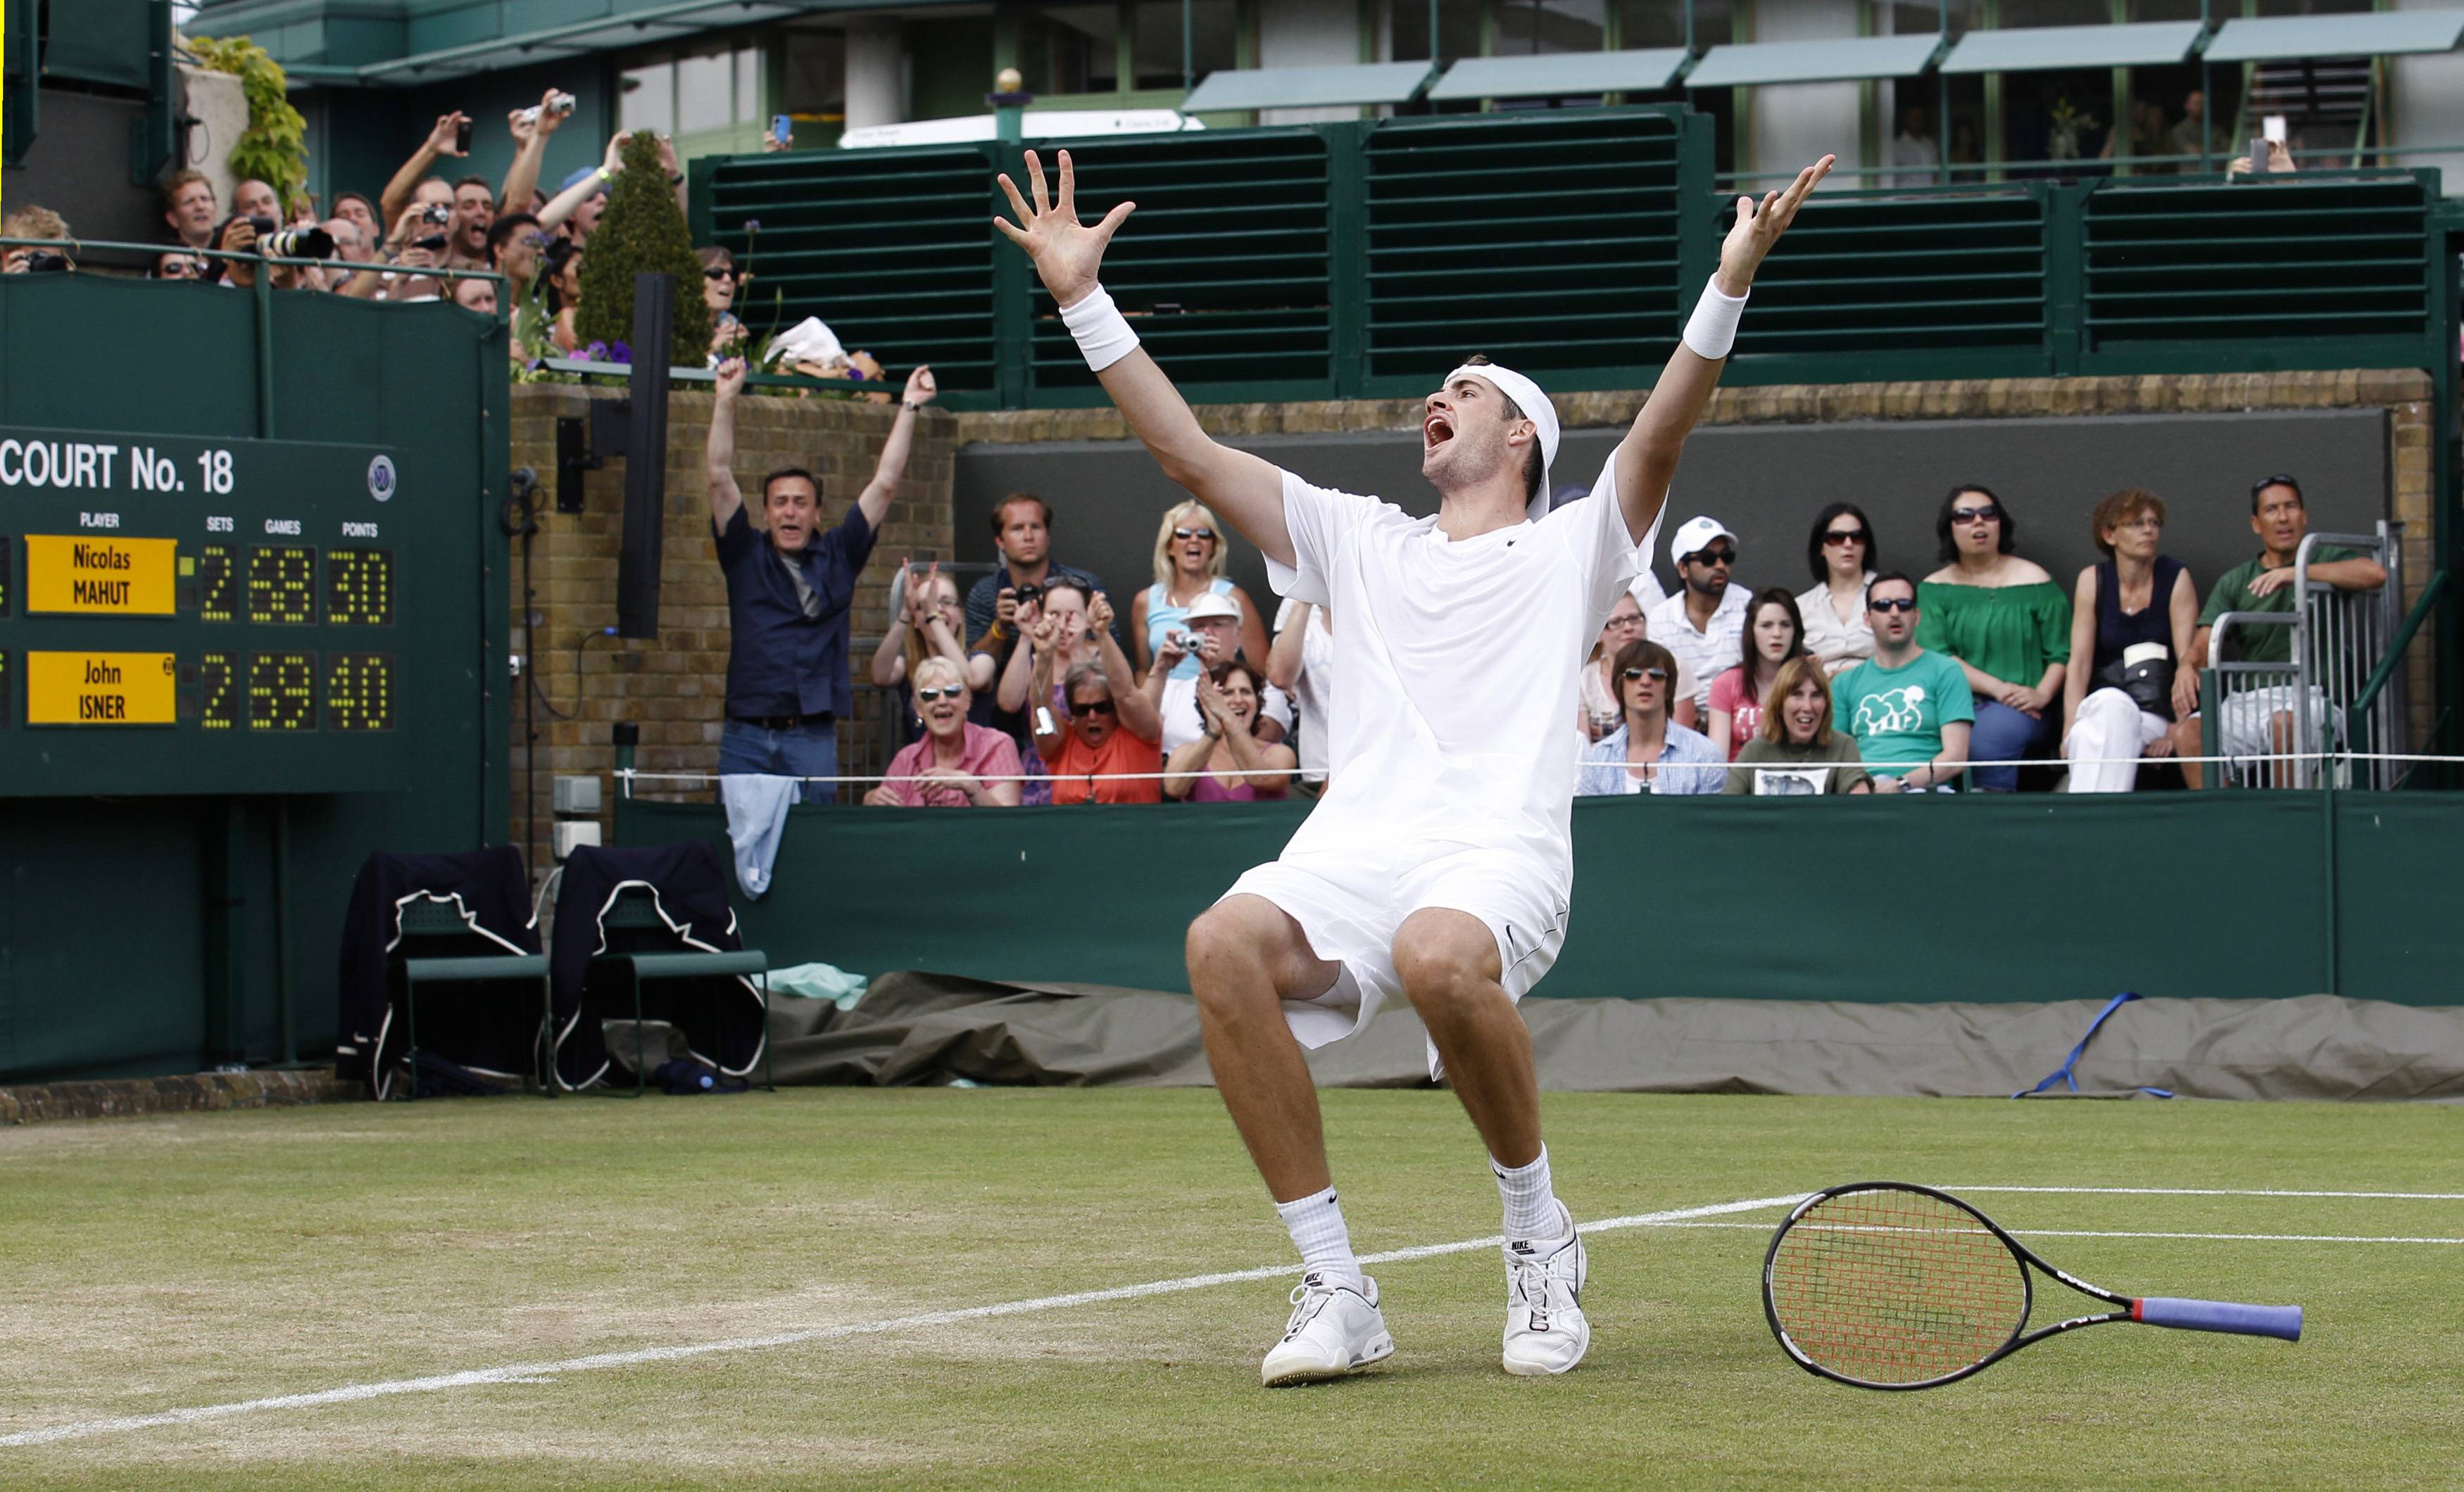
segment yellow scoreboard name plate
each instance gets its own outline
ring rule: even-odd
[[[173,615],[177,539],[166,538],[36,535],[27,534],[26,609],[29,613]]]
[[[175,725],[177,664],[169,652],[29,651],[25,654],[28,725]]]

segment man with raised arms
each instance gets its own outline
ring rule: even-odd
[[[1091,227],[1077,220],[1071,156],[1061,151],[1056,194],[1028,151],[1032,208],[1007,175],[1000,179],[1019,220],[995,224],[1025,251],[1103,386],[1165,472],[1260,547],[1278,594],[1330,607],[1337,618],[1329,790],[1276,861],[1250,870],[1189,930],[1186,957],[1207,1053],[1221,1094],[1304,1260],[1290,1321],[1261,1370],[1269,1386],[1338,1376],[1392,1354],[1375,1284],[1360,1271],[1331,1180],[1317,1100],[1302,1048],[1339,1040],[1399,994],[1420,1013],[1440,1064],[1485,1143],[1504,1201],[1508,1306],[1502,1362],[1512,1374],[1563,1373],[1581,1360],[1590,1339],[1580,1302],[1587,1262],[1571,1213],[1552,1194],[1529,1032],[1514,1006],[1554,961],[1565,933],[1572,876],[1570,816],[1575,763],[1563,724],[1576,710],[1577,661],[1645,562],[1683,444],[1718,382],[1754,273],[1833,162],[1826,156],[1783,191],[1741,200],[1715,274],[1649,399],[1585,498],[1549,514],[1548,468],[1559,441],[1554,410],[1530,379],[1479,359],[1454,370],[1423,403],[1423,473],[1441,496],[1436,517],[1416,519],[1379,499],[1327,490],[1209,437],[1097,281],[1103,251],[1135,206],[1124,201]]]

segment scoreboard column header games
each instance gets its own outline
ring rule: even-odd
[[[437,494],[403,492],[392,450],[369,447],[0,428],[0,796],[322,793],[392,787],[406,748],[403,645],[419,619],[421,551],[457,527],[436,521]]]

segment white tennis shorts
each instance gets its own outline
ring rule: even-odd
[[[1391,851],[1289,856],[1246,871],[1223,895],[1253,894],[1273,903],[1298,922],[1314,954],[1341,967],[1333,986],[1312,999],[1284,1001],[1287,1021],[1304,1047],[1321,1046],[1356,1032],[1388,1001],[1405,998],[1393,959],[1393,944],[1403,920],[1420,909],[1462,911],[1484,921],[1497,941],[1504,991],[1516,1002],[1551,969],[1562,947],[1570,911],[1567,889],[1552,869],[1507,851],[1448,846],[1438,849],[1400,847]]]

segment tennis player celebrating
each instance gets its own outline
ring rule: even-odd
[[[1397,993],[1411,1001],[1488,1152],[1504,1201],[1508,1306],[1502,1362],[1515,1374],[1563,1373],[1586,1353],[1585,1253],[1570,1212],[1552,1194],[1529,1032],[1513,1005],[1551,966],[1565,933],[1571,887],[1570,808],[1576,764],[1563,723],[1575,713],[1578,660],[1646,560],[1683,444],[1719,380],[1754,273],[1834,160],[1808,166],[1785,191],[1741,199],[1716,272],[1645,406],[1585,497],[1551,515],[1547,471],[1559,443],[1555,412],[1532,380],[1481,359],[1455,369],[1423,403],[1423,473],[1441,495],[1439,515],[1419,520],[1375,498],[1325,489],[1209,437],[1097,281],[1102,252],[1134,208],[1125,201],[1090,228],[1077,219],[1071,155],[1060,152],[1057,199],[1033,151],[1024,156],[1034,205],[1000,177],[1019,221],[995,224],[1026,252],[1104,388],[1168,476],[1224,517],[1264,553],[1277,593],[1331,608],[1336,629],[1329,790],[1276,861],[1250,870],[1189,930],[1186,957],[1207,1052],[1221,1095],[1304,1259],[1287,1330],[1262,1365],[1267,1385],[1335,1377],[1392,1354],[1375,1284],[1361,1273],[1331,1185],[1316,1095],[1301,1050],[1350,1035]]]

